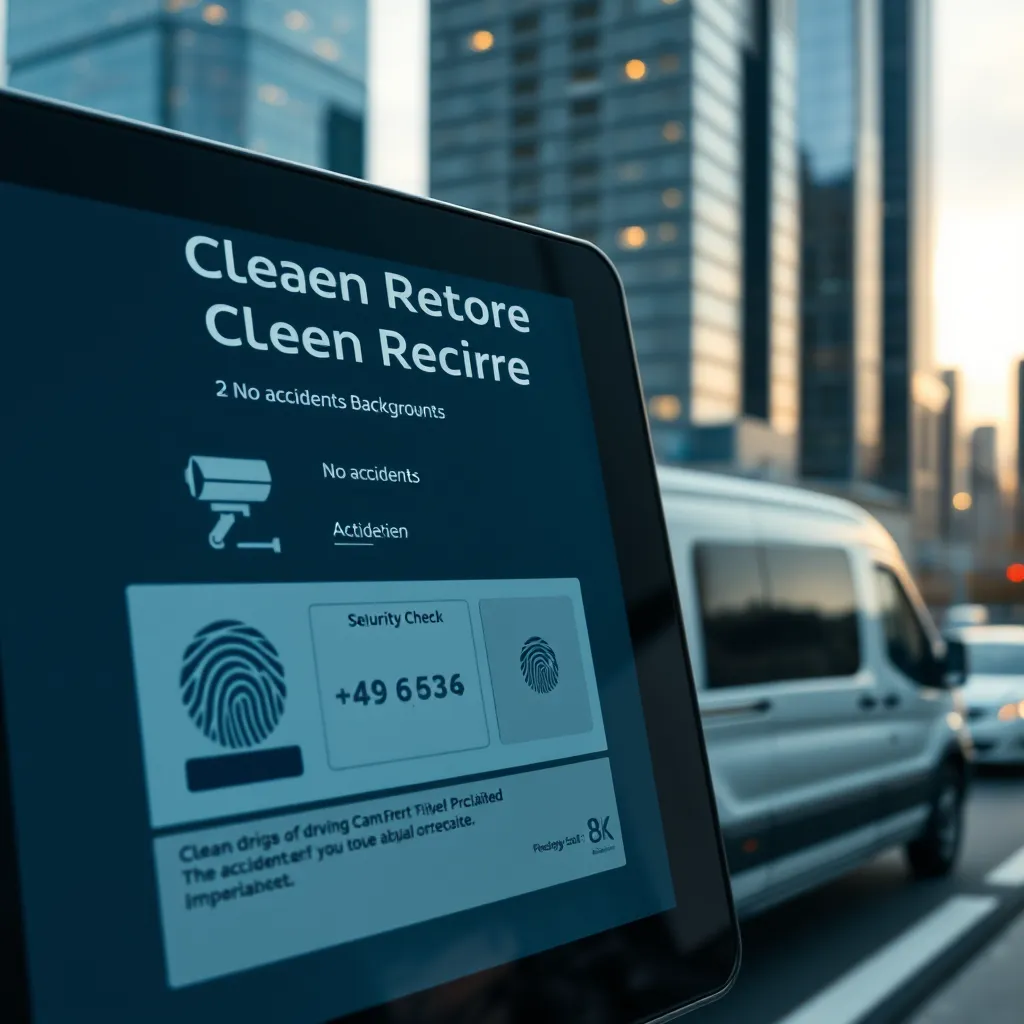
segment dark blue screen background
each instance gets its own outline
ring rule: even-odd
[[[674,902],[572,306],[564,299],[309,246],[2,184],[0,188],[0,430],[2,561],[0,640],[19,858],[34,1008],[39,1021],[320,1021],[664,910]],[[166,988],[124,598],[126,584],[152,582],[469,579],[577,577],[581,583],[622,825],[626,868],[179,991]],[[250,535],[288,538],[281,556],[212,550],[197,542],[213,525],[209,507],[189,497],[182,474],[190,453],[265,458],[274,469],[274,499],[259,511]],[[239,266],[252,254],[361,274],[370,290],[369,306],[200,278],[185,263],[184,242],[196,233],[233,241]],[[355,332],[362,340],[363,363],[233,348],[214,343],[203,326],[206,309],[216,302],[251,306],[261,339],[275,320]],[[459,345],[527,360],[530,386],[382,367],[377,328],[397,329],[411,344]],[[383,271],[399,271],[420,286],[524,306],[530,317],[529,334],[388,309]],[[218,379],[266,389],[290,389],[444,407],[444,421],[216,398]],[[365,548],[334,548],[330,531],[336,520],[407,525],[410,539]],[[418,470],[419,486],[325,481],[321,463]],[[458,884],[458,864],[449,879],[424,879],[424,884]],[[222,266],[206,248],[203,264]]]

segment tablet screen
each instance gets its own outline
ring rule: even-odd
[[[5,340],[0,352],[5,492],[2,621],[4,698],[28,965],[38,1019],[64,1021],[101,1008],[107,1021],[325,1021],[668,910],[675,901],[572,300],[567,298],[252,231],[0,182],[0,258]]]

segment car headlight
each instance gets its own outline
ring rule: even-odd
[[[1024,719],[1024,700],[1006,704],[999,708],[997,716],[1000,721],[1012,721],[1020,719]]]

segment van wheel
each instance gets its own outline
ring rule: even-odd
[[[916,879],[936,878],[949,874],[957,859],[963,834],[963,806],[964,788],[961,775],[953,764],[946,762],[938,774],[931,804],[931,809],[925,829],[921,836],[907,845],[906,852],[912,873]]]

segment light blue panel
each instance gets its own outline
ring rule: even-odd
[[[138,585],[126,589],[151,821],[156,828],[357,795],[541,763],[606,750],[606,741],[579,583],[574,579],[518,580],[166,585]],[[341,732],[336,717],[326,722],[316,664],[322,650],[331,671],[343,671],[344,653],[327,638],[327,620],[336,613],[320,610],[316,655],[310,609],[326,606],[379,604],[391,609],[453,602],[467,604],[472,656],[464,624],[449,637],[459,665],[468,663],[478,683],[461,697],[446,697],[436,708],[392,706],[393,692],[384,706],[358,707],[370,729],[374,715],[398,715],[388,722],[409,721],[409,731],[393,740],[383,763],[363,763],[369,744],[350,757],[340,747],[361,742],[357,735]],[[285,689],[284,708],[271,735],[257,749],[297,745],[302,749],[303,775],[202,792],[188,791],[185,770],[186,760],[230,754],[196,727],[185,706],[181,679],[185,653],[200,630],[225,619],[258,630],[280,658]],[[498,721],[479,613],[480,599],[563,597],[571,602],[592,729],[575,735],[544,736],[508,745],[497,743]],[[412,631],[398,629],[387,646],[355,649],[361,671],[377,664],[387,669],[389,691],[401,675],[459,671],[454,660],[447,671],[438,663],[443,654]],[[443,738],[435,744],[424,734],[437,728]],[[450,733],[440,711],[453,715]],[[399,755],[421,744],[417,756]],[[340,737],[329,754],[331,733]]]
[[[489,741],[467,602],[441,601],[430,603],[319,605],[309,609],[330,767],[335,770],[485,747]]]
[[[466,785],[448,786],[407,795],[159,838],[154,841],[169,984],[180,987],[494,902],[622,866],[626,863],[609,762],[603,758]],[[590,817],[597,815],[598,829],[592,835]]]

